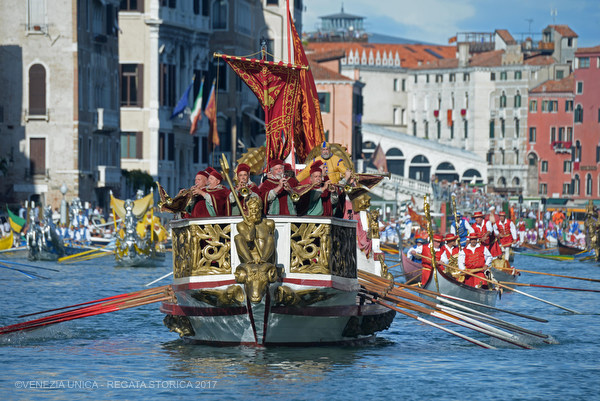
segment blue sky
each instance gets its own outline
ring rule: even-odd
[[[367,31],[439,44],[447,44],[449,38],[460,32],[492,32],[496,29],[508,29],[518,41],[522,34],[527,34],[531,25],[531,33],[538,34],[547,26],[553,24],[567,24],[578,34],[578,47],[588,47],[600,45],[600,0],[420,0],[343,0],[344,12],[366,17],[365,23]],[[303,31],[314,31],[319,17],[341,11],[342,0],[304,0]],[[551,9],[556,9],[556,16],[551,15]]]

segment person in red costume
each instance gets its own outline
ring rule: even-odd
[[[433,239],[433,253],[431,249],[431,244],[419,245],[415,248],[409,251],[409,255],[416,255],[420,254],[422,259],[422,265],[421,286],[425,286],[429,280],[432,274],[432,254],[435,253],[436,261],[445,264],[449,261],[444,249],[440,246],[444,238],[439,234],[434,234]]]
[[[480,288],[488,283],[480,278],[486,278],[485,272],[491,264],[492,260],[492,256],[486,247],[478,243],[478,236],[476,233],[472,233],[467,236],[469,241],[466,247],[461,250],[458,255],[458,265],[460,270],[474,274],[476,276],[468,275],[465,279],[465,284],[473,287]]]
[[[295,207],[288,195],[295,183],[284,176],[284,161],[277,159],[272,159],[269,163],[269,171],[265,180],[259,187],[258,191],[260,196],[263,201],[265,214],[276,215],[296,215]]]
[[[229,196],[230,190],[221,185],[223,178],[221,174],[213,168],[207,180],[208,184],[207,188],[200,192],[206,201],[206,206],[209,212],[210,216],[214,217],[217,216],[228,216],[231,214],[231,210],[229,200]]]
[[[187,212],[184,212],[183,217],[186,218],[193,217],[191,218],[210,217],[210,215],[206,206],[206,202],[202,193],[206,187],[209,174],[205,170],[197,172],[195,179],[195,183],[191,190],[193,197],[188,207]]]
[[[456,235],[451,233],[447,233],[444,239],[445,241],[444,249],[446,253],[447,258],[449,259],[453,257],[459,253],[460,249],[456,241],[460,238]]]
[[[517,234],[515,224],[510,220],[506,218],[506,214],[503,210],[499,214],[499,219],[494,225],[494,233],[500,242],[500,246],[505,255],[505,260],[509,261],[510,246],[517,241]]]
[[[495,240],[493,225],[490,220],[485,219],[483,212],[479,211],[473,214],[473,218],[475,219],[475,223],[472,226],[473,230],[479,237],[479,242],[484,246],[488,248],[493,257],[501,256],[502,251],[500,247]]]
[[[256,196],[259,197],[259,193],[258,186],[254,182],[250,181],[250,166],[244,163],[242,163],[237,166],[236,171],[237,183],[235,190],[242,206],[245,211],[245,205],[247,198]],[[240,211],[236,203],[234,196],[234,191],[231,191],[229,195],[229,200],[231,207],[231,215],[240,215]],[[244,187],[248,189],[247,195],[243,196],[241,192]]]
[[[322,162],[318,161],[313,163],[310,170],[310,184],[313,188],[301,196],[296,206],[299,215],[320,216],[332,216],[332,203],[335,204],[339,200],[336,190],[331,185],[330,181],[323,182],[321,163]]]

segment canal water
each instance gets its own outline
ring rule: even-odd
[[[355,347],[275,348],[232,347],[220,348],[185,344],[162,324],[163,317],[156,304],[73,321],[31,332],[0,336],[0,400],[128,399],[185,399],[311,399],[346,400],[354,399],[443,400],[585,400],[600,399],[600,293],[522,287],[525,292],[582,312],[575,315],[518,294],[505,294],[498,303],[500,307],[548,319],[546,324],[498,313],[497,317],[551,335],[559,344],[534,343],[534,350],[519,349],[471,332],[464,333],[497,346],[497,350],[487,350],[398,314],[389,330],[380,333],[372,344]],[[145,284],[169,272],[172,266],[169,257],[160,268],[117,268],[111,256],[73,265],[65,265],[46,262],[29,262],[18,255],[0,254],[0,259],[58,269],[59,272],[20,267],[48,278],[34,279],[12,270],[0,269],[1,306],[0,326],[19,322],[18,315],[78,303],[142,289]],[[594,263],[553,261],[517,255],[515,265],[523,269],[600,279],[600,267]],[[523,273],[520,282],[600,290],[599,283]],[[152,286],[169,284],[168,278]]]

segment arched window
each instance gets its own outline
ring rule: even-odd
[[[574,122],[577,123],[582,123],[583,121],[583,109],[581,104],[578,104],[575,109],[574,114]]]
[[[501,108],[505,108],[507,100],[505,92],[503,91],[500,97],[500,102],[499,107]]]
[[[482,183],[483,181],[481,177],[481,174],[478,170],[474,169],[468,169],[468,170],[464,172],[461,182],[477,183]]]
[[[520,108],[521,106],[521,96],[519,91],[518,90],[514,98],[514,107],[516,108]]]
[[[506,186],[506,179],[504,177],[500,177],[497,182],[499,188],[500,187],[505,188]]]
[[[576,174],[573,180],[573,185],[572,190],[573,188],[572,194],[575,195],[579,195],[580,193],[580,179],[579,175]]]
[[[228,0],[214,0],[212,4],[212,28],[216,30],[227,30],[228,10]]]
[[[405,159],[403,155],[402,151],[396,148],[391,148],[386,152],[387,166],[390,173],[399,175],[404,177],[404,169]]]
[[[418,155],[413,158],[410,165],[409,170],[409,178],[417,180],[428,183],[430,182],[430,175],[431,167],[427,158],[422,155]]]
[[[446,162],[442,162],[437,168],[435,174],[439,180],[446,180],[450,182],[458,181],[459,177],[458,173],[456,172],[455,168],[452,163]]]
[[[592,188],[593,184],[592,182],[592,178],[591,174],[588,173],[586,176],[586,196],[591,196],[592,194]]]
[[[40,64],[33,64],[29,70],[29,115],[47,115],[46,104],[46,69]]]
[[[528,156],[528,162],[529,166],[537,167],[538,159],[536,154],[534,153],[530,153]]]
[[[518,177],[514,177],[512,181],[512,186],[515,187],[519,187],[520,185],[520,179]]]

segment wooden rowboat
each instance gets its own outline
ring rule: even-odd
[[[559,238],[558,243],[559,255],[574,255],[579,254],[586,251],[577,247],[570,246],[563,243],[562,243]]]

